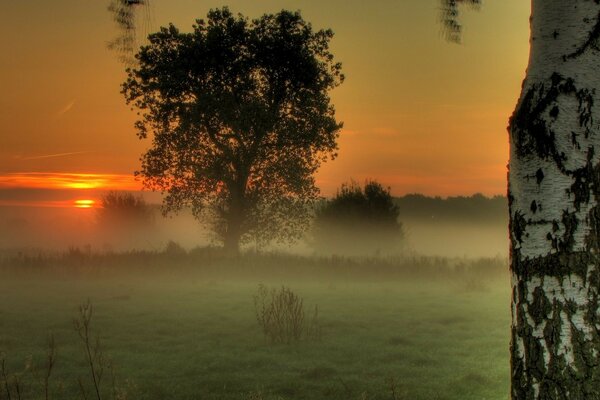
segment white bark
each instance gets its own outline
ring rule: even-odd
[[[511,267],[513,279],[512,399],[575,399],[600,398],[600,370],[598,356],[600,349],[598,307],[598,228],[600,224],[597,201],[600,197],[600,126],[596,120],[600,121],[600,52],[590,45],[599,25],[600,5],[594,0],[532,0],[530,60],[521,96],[510,126],[509,196],[511,224]]]
[[[586,90],[597,91],[600,87],[599,58],[597,53],[590,51],[577,58],[563,60],[564,56],[571,54],[584,43],[597,20],[599,6],[593,0],[533,0],[532,5],[531,38],[531,52],[522,94],[526,94],[536,85],[551,86],[551,78],[554,74],[573,79],[576,85],[582,81]],[[564,227],[559,225],[561,232],[552,232],[552,221],[561,220],[563,211],[576,212],[573,202],[575,197],[568,192],[574,182],[572,177],[561,172],[553,159],[517,156],[515,143],[511,143],[509,183],[514,200],[514,209],[522,212],[525,219],[532,222],[525,229],[529,239],[518,244],[523,258],[542,256],[552,253],[551,242],[546,237],[548,233],[557,236],[564,232]],[[594,155],[593,164],[597,164],[600,159],[600,136],[585,138],[585,128],[579,125],[579,102],[574,96],[564,95],[557,99],[558,117],[555,121],[550,115],[551,107],[545,110],[543,118],[556,134],[554,144],[558,153],[565,153],[564,167],[571,172],[586,166],[589,148],[598,148]],[[574,238],[576,250],[585,249],[584,240],[590,229],[585,218],[596,201],[586,205],[578,214],[580,223]],[[592,115],[599,115],[600,100],[593,104]],[[539,185],[535,177],[539,169],[543,170],[544,178]],[[537,212],[531,211],[531,203],[536,202]],[[578,144],[574,145],[571,138],[574,131]],[[594,131],[598,133],[598,124],[594,121]]]

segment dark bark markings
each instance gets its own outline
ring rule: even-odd
[[[567,157],[556,148],[555,133],[544,118],[544,113],[554,120],[560,117],[559,96],[574,96],[579,102],[579,124],[588,139],[592,133],[592,113],[594,90],[578,89],[573,80],[554,73],[551,78],[549,88],[542,83],[532,86],[524,95],[510,121],[510,129],[516,149],[517,157],[526,158],[531,157],[553,162],[563,174],[573,178],[573,184],[568,191],[576,211],[570,213],[564,210],[560,221],[553,221],[547,236],[552,246],[552,254],[521,260],[520,245],[527,238],[526,227],[536,222],[526,219],[521,210],[514,210],[514,197],[509,190],[510,230],[513,238],[511,246],[511,270],[519,279],[513,290],[515,323],[512,329],[511,354],[513,399],[600,399],[600,372],[599,363],[600,335],[599,300],[598,289],[600,282],[598,267],[600,250],[600,206],[592,207],[585,218],[592,229],[585,238],[585,251],[574,251],[574,235],[579,223],[578,215],[582,205],[594,200],[600,204],[600,165],[593,165],[594,147],[588,148],[586,165],[576,170],[566,170]],[[555,277],[564,288],[565,278],[575,274],[588,284],[587,303],[583,308],[571,300],[562,302],[552,298],[555,293],[546,293],[538,285],[530,295],[526,283],[533,277]],[[561,352],[561,335],[565,321],[569,323],[573,359],[570,363]],[[586,43],[569,58],[577,57],[591,48],[598,49],[597,43],[600,36],[600,18]],[[591,340],[585,338],[585,334],[574,322],[577,311],[583,311],[585,325],[594,327]],[[539,186],[546,175],[540,167],[533,177]],[[534,335],[534,329],[543,324],[543,342]],[[576,132],[571,132],[571,144],[580,150]],[[529,208],[534,214],[541,206],[541,202],[534,200]],[[520,339],[523,345],[522,355],[515,342]],[[539,383],[537,396],[533,388],[535,383]],[[559,222],[565,227],[559,236]],[[548,363],[544,360],[544,351],[545,344]]]
[[[550,108],[549,116],[555,120],[559,115],[559,110],[557,102],[560,95],[575,96],[579,103],[579,122],[581,127],[585,129],[586,138],[591,134],[593,98],[594,92],[587,89],[577,89],[572,78],[566,78],[555,72],[550,79],[550,87],[546,88],[544,83],[535,84],[527,91],[510,120],[509,127],[514,137],[518,157],[536,156],[545,160],[552,159],[563,173],[567,172],[563,164],[566,158],[565,154],[559,152],[555,144],[555,133],[548,125],[543,116],[544,112]],[[542,169],[536,172],[536,178],[539,184],[544,176]]]
[[[590,32],[585,42],[580,46],[572,53],[564,56],[563,59],[564,60],[576,58],[582,55],[591,49],[596,50],[600,50],[599,44],[600,36],[600,13],[599,13],[594,26]],[[596,4],[600,4],[600,0],[594,0]],[[587,20],[582,22],[588,22]]]

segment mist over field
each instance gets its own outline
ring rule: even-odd
[[[481,195],[454,197],[443,199],[439,197],[434,198],[417,195],[407,195],[396,200],[400,210],[400,220],[405,228],[408,248],[419,254],[452,257],[480,257],[507,256],[509,244],[507,202],[506,198],[502,196],[487,198]]]
[[[411,195],[395,199],[402,228],[399,245],[356,253],[359,243],[346,242],[348,251],[323,251],[308,234],[305,240],[293,246],[245,247],[236,257],[211,244],[210,236],[188,212],[171,219],[160,217],[158,206],[148,205],[152,218],[128,219],[122,215],[102,220],[101,211],[92,209],[12,207],[0,207],[0,362],[2,373],[0,383],[12,397],[42,398],[79,399],[97,393],[101,399],[228,399],[255,400],[474,399],[503,397],[508,389],[509,292],[503,208],[505,198],[463,197],[445,199]]]
[[[112,229],[99,229],[99,217],[97,209],[17,207],[0,207],[0,250],[35,250],[62,251],[72,247],[89,247],[95,251],[162,250],[171,240],[187,249],[211,245],[214,238],[209,231],[188,212],[169,217],[162,217],[159,206],[149,203],[152,214],[152,224],[145,226],[116,226]],[[402,237],[392,255],[414,254],[447,257],[483,257],[506,256],[508,249],[506,198],[499,196],[488,198],[481,195],[445,198],[417,195],[407,195],[394,200],[399,209],[399,221],[402,226]],[[292,245],[272,245],[266,249],[311,255],[316,251],[311,244],[314,240],[309,229],[303,239]],[[375,248],[362,255],[373,256],[381,253]],[[255,245],[249,243],[246,248],[255,249]],[[351,241],[347,247],[354,247]]]

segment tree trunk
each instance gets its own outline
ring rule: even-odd
[[[519,101],[510,123],[509,197],[512,283],[511,399],[600,399],[600,306],[599,302],[600,198],[600,55],[597,41],[600,34],[600,3],[596,0],[532,0],[531,50],[527,74]]]
[[[229,213],[226,220],[226,231],[224,235],[224,250],[231,255],[235,255],[239,254],[240,243],[241,235],[241,221],[239,213],[230,209]]]
[[[239,225],[237,221],[229,220],[227,222],[227,231],[224,238],[224,248],[225,252],[231,255],[238,255],[240,248],[240,240],[241,236],[239,233],[239,228],[235,225]]]
[[[245,217],[245,183],[241,184],[235,184],[230,187],[229,191],[230,195],[228,200],[229,204],[225,218],[226,230],[223,238],[225,251],[230,254],[235,255],[239,254],[240,242],[242,234],[242,228]]]

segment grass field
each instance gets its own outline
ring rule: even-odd
[[[128,399],[422,399],[507,399],[509,383],[509,285],[507,275],[480,261],[471,269],[469,263],[447,266],[451,273],[390,273],[389,278],[380,270],[357,272],[370,266],[368,259],[357,264],[335,261],[323,266],[323,273],[310,275],[276,273],[268,269],[287,259],[264,259],[268,268],[260,269],[261,257],[245,263],[245,274],[221,273],[214,263],[210,269],[182,267],[175,273],[169,259],[157,257],[151,269],[132,268],[106,271],[100,256],[92,261],[79,261],[77,268],[59,267],[74,264],[72,259],[38,260],[39,264],[23,273],[15,273],[19,268],[5,268],[0,277],[0,347],[9,373],[23,371],[28,359],[43,361],[47,334],[53,332],[57,346],[57,361],[51,377],[51,399],[79,399],[78,377],[90,389],[88,371],[80,340],[72,325],[79,305],[89,298],[94,306],[93,329],[100,335],[104,352],[116,363],[121,387],[128,387]],[[285,285],[304,298],[306,307],[318,306],[322,335],[320,340],[306,340],[290,345],[269,343],[264,337],[256,320],[253,299],[260,282],[275,287]],[[26,371],[19,375],[25,398],[42,398],[40,377]],[[291,271],[302,269],[302,258],[288,261]],[[348,273],[326,273],[333,266]],[[320,264],[305,260],[313,270]],[[7,397],[1,384],[0,399]],[[53,265],[46,272],[44,262]],[[120,261],[126,265],[131,259],[124,258]],[[108,392],[103,398],[112,398]]]

